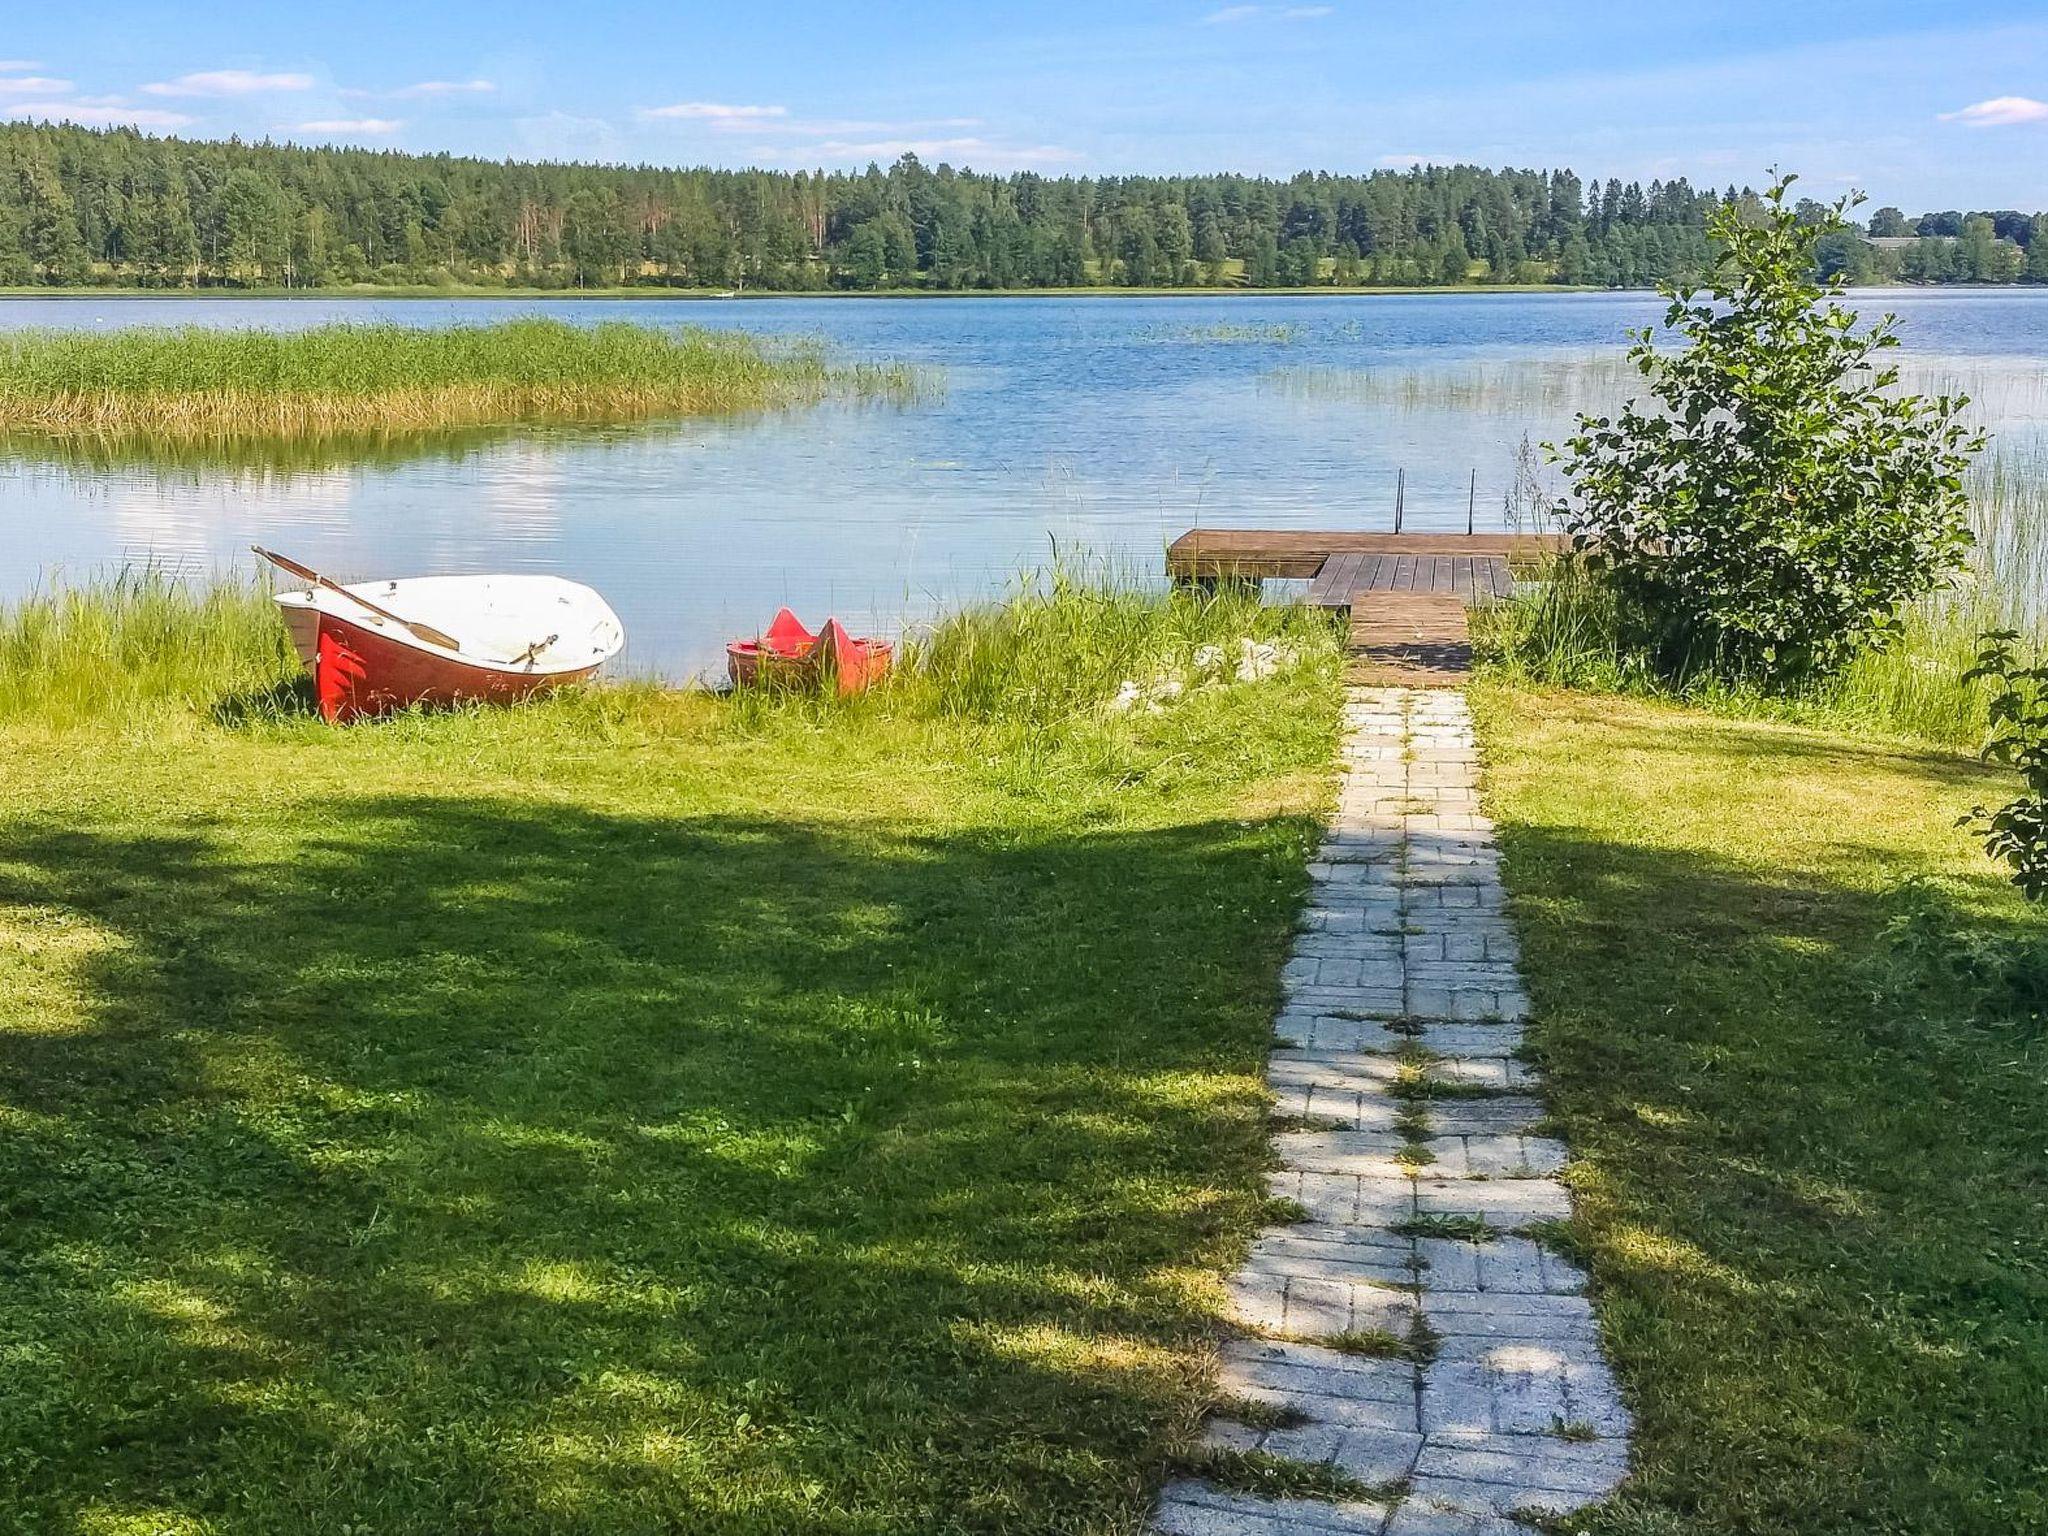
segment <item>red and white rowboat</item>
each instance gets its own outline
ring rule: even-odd
[[[314,679],[320,711],[331,722],[378,714],[415,704],[443,705],[475,700],[507,703],[551,687],[586,679],[624,646],[624,627],[595,590],[560,578],[538,575],[425,576],[336,587],[325,583],[276,595],[295,647]]]

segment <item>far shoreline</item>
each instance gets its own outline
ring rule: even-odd
[[[998,289],[760,290],[743,292],[636,287],[569,289],[405,285],[388,287],[151,289],[134,287],[48,288],[29,286],[0,286],[0,300],[163,299],[186,301],[230,299],[351,300],[392,299],[618,300],[708,302],[755,302],[822,299],[870,300],[883,299],[1175,298],[1180,297],[1281,298],[1380,296],[1428,297],[1563,294],[1654,294],[1654,289],[1548,284],[1470,284],[1428,287],[1375,286],[1260,288],[1230,287],[1110,287],[1090,286]]]
[[[735,302],[759,303],[798,300],[891,300],[1170,299],[1174,298],[1293,299],[1344,297],[1448,298],[1611,295],[1655,298],[1661,291],[1654,287],[1619,288],[1544,283],[1421,286],[1366,285],[1257,288],[1237,287],[1110,287],[1094,286],[935,290],[922,288],[723,291],[640,287],[573,289],[406,285],[389,287],[152,289],[133,287],[52,288],[0,285],[0,301],[165,300],[179,302],[260,300],[321,301],[419,300],[528,302],[532,301]],[[1845,294],[2048,294],[2048,283],[1888,283],[1847,288]]]

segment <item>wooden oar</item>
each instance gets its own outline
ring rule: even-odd
[[[463,648],[455,638],[428,624],[407,619],[348,589],[290,558],[258,546],[251,545],[253,552],[310,585],[333,592],[354,603],[383,619],[398,625],[417,637],[431,644],[460,653]]]

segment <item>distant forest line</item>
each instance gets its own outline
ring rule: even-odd
[[[1573,172],[1429,166],[1364,175],[1059,177],[980,174],[905,158],[860,172],[679,169],[479,160],[448,155],[150,137],[131,130],[16,123],[0,126],[0,285],[166,289],[445,285],[784,291],[1160,287],[1444,286],[1486,283],[1634,287],[1698,276],[1712,259],[1705,217],[1719,201],[1749,197],[1747,189],[1696,189],[1683,178],[1649,183],[1585,180]],[[1930,213],[1915,219],[1885,207],[1860,231],[1826,238],[1822,265],[1854,282],[2048,282],[2048,214],[2003,210]]]

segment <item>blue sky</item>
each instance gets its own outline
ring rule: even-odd
[[[1856,187],[1912,210],[1964,206],[2048,208],[2048,5],[1968,0],[1696,0],[1680,9],[1648,0],[1418,6],[1379,0],[1282,3],[905,5],[560,3],[360,0],[344,7],[233,0],[170,4],[15,7],[0,23],[0,115],[125,123],[196,136],[235,134],[484,154],[727,165],[856,166],[912,149],[929,160],[1053,173],[1358,171],[1425,160],[1573,167],[1585,175],[1757,182],[1772,162],[1800,171],[1816,195]]]

